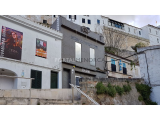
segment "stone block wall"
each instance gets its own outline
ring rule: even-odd
[[[135,83],[144,83],[144,80],[140,78],[136,78],[131,79],[125,78],[104,78],[96,79],[98,78],[93,79],[85,78],[80,82],[81,90],[84,92],[97,102],[102,105],[144,105],[144,102],[140,102],[138,99],[139,95],[140,95],[137,91],[136,86],[135,88]],[[127,85],[129,83],[132,89],[129,93],[126,93],[121,96],[120,97],[117,93],[115,97],[112,97],[108,95],[104,94],[97,95],[96,93],[96,89],[95,87],[98,82],[100,82],[101,81],[106,87],[110,82],[113,85],[119,85],[121,88],[123,85]],[[81,103],[85,105],[92,105],[93,103],[85,97],[82,94],[81,99]]]

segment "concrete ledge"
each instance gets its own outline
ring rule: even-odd
[[[38,99],[47,99],[62,100],[71,100],[72,98],[72,89],[29,89],[31,90],[27,89],[22,89],[24,90],[20,89],[22,90],[0,90],[0,97],[3,98],[23,98]],[[80,97],[77,96],[79,96],[78,91],[74,89],[74,98],[75,100]]]

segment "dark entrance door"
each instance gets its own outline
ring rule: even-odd
[[[37,89],[41,89],[42,73],[43,72],[35,70],[31,70],[31,78],[34,78],[34,80],[32,80],[32,84],[31,87]]]
[[[71,88],[69,84],[70,82],[71,84],[70,75],[70,70],[66,69],[63,70],[63,75],[62,88]]]
[[[79,83],[80,77],[76,77],[76,85],[79,86]]]
[[[52,72],[51,70],[51,88],[54,88],[52,89],[57,88],[58,88],[58,76],[57,72]]]

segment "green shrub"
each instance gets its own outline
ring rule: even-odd
[[[122,89],[120,86],[114,86],[109,83],[107,86],[107,87],[103,85],[103,83],[102,82],[98,82],[96,86],[95,87],[97,90],[97,92],[95,93],[100,94],[107,94],[112,97],[116,97],[115,96],[117,92],[120,96],[121,95],[125,92],[130,92],[131,88],[132,87],[128,84],[129,85],[123,85]]]
[[[140,95],[138,98],[139,101],[143,101],[143,97]]]
[[[116,91],[120,96],[124,93],[124,89],[119,86],[115,86]]]
[[[116,95],[116,91],[114,87],[115,86],[113,86],[109,83],[107,87],[107,94],[112,97],[114,97]]]
[[[145,102],[146,105],[157,105],[157,103],[156,102],[152,102],[150,99],[150,94],[152,91],[151,92],[151,87],[147,86],[149,85],[142,84],[138,84],[137,82],[136,87],[137,91],[141,94],[142,97],[144,102]],[[138,97],[138,99],[139,99],[139,98]]]
[[[123,85],[123,88],[124,92],[130,92],[131,91],[131,87],[128,83],[127,85]]]
[[[103,84],[102,82],[98,82],[96,86],[97,90],[97,94],[102,94],[106,93],[106,88]]]

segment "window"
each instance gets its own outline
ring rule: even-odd
[[[41,84],[42,76],[42,72],[40,71],[35,70],[31,70],[31,78],[34,78],[34,80],[32,80],[32,84],[31,87],[37,89],[41,89]]]
[[[159,39],[157,37],[157,43],[159,43]]]
[[[127,74],[126,64],[124,62],[123,65],[123,74]]]
[[[149,29],[150,31],[151,34],[151,29]]]
[[[88,17],[90,16],[88,15],[83,15]]]
[[[100,20],[97,19],[97,24],[101,25],[100,24]]]
[[[43,23],[46,24],[47,22],[47,20],[43,20]]]
[[[76,42],[75,43],[75,57],[76,61],[81,62],[81,44]]]
[[[109,20],[108,24],[111,26],[111,22]]]
[[[114,59],[111,59],[111,70],[116,72],[116,68],[115,61]]]
[[[91,20],[88,19],[88,24],[91,24]]]
[[[50,88],[58,88],[58,73],[56,72],[51,71],[51,81]]]
[[[90,48],[90,65],[96,66],[95,65],[95,50],[92,48]]]
[[[130,28],[128,28],[128,32],[130,32]]]
[[[141,31],[139,31],[139,35],[141,35]]]
[[[76,15],[74,15],[74,19],[76,20]]]
[[[91,30],[89,29],[91,28],[87,27],[88,30]]]
[[[115,27],[115,25],[112,21],[112,26]]]
[[[69,15],[69,19],[71,19],[71,15]]]
[[[134,29],[134,33],[136,34],[136,29]]]
[[[82,19],[82,23],[85,23],[85,19],[83,17]]]

